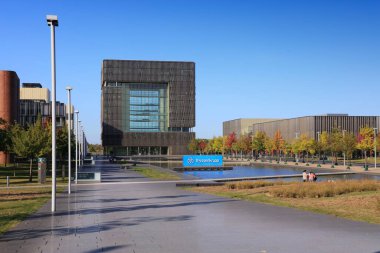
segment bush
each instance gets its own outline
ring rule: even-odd
[[[226,185],[227,188],[230,189],[251,189],[269,186],[278,185],[282,184],[282,182],[273,182],[261,180],[257,181],[251,181],[228,183]]]
[[[352,180],[352,181],[325,182],[313,183],[300,183],[285,185],[271,189],[269,189],[269,194],[276,197],[289,198],[303,198],[308,197],[308,198],[331,197],[349,193],[354,192],[375,191],[380,190],[380,185],[377,181],[373,180],[361,180],[357,181]]]

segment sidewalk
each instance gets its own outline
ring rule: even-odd
[[[97,252],[158,253],[218,253],[223,252],[246,253],[258,252],[277,253],[304,253],[306,248],[308,253],[333,252],[355,253],[360,252],[379,252],[380,225],[349,221],[332,216],[316,214],[299,210],[237,200],[190,192],[176,188],[175,183],[145,183],[149,180],[130,170],[122,170],[119,165],[101,164],[101,168],[106,181],[111,183],[77,187],[74,185],[70,196],[64,193],[57,196],[57,212],[53,215],[50,211],[50,203],[8,232],[0,237],[1,252],[29,253],[34,252],[45,253],[72,252],[93,253]],[[125,183],[112,186],[111,182],[123,182]],[[316,242],[310,247],[310,241]]]

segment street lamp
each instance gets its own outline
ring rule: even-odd
[[[56,15],[47,15],[46,18],[48,25],[51,29],[51,57],[52,91],[51,95],[52,97],[52,126],[52,192],[51,211],[55,213],[56,207],[56,77],[55,54],[55,27],[58,26],[58,19]]]
[[[79,111],[77,110],[75,111],[76,115],[76,128],[75,126],[76,132],[75,136],[76,148],[76,154],[75,171],[75,183],[77,184],[78,167],[78,123]]]
[[[68,125],[68,178],[69,176],[68,185],[68,194],[71,194],[71,93],[72,87],[68,86],[67,85],[66,89],[68,92],[68,122],[69,120]]]
[[[81,146],[81,131],[80,127],[81,121],[80,119],[78,122],[77,128],[78,136],[78,144],[79,154],[78,158],[79,168],[81,167],[81,157],[82,153]]]
[[[320,155],[321,151],[320,142],[319,144],[320,140],[320,133],[318,130],[317,135],[317,140],[318,146],[317,144],[319,156],[318,162],[318,166],[320,163],[321,153]]]
[[[376,134],[377,128],[373,128],[374,132],[374,160],[375,158],[374,166],[376,170],[377,166],[377,161],[376,150],[377,152],[376,147],[376,140],[377,142],[376,137],[377,137]]]

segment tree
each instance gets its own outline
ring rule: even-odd
[[[215,152],[216,153],[222,153],[224,156],[223,143],[223,137],[219,136],[221,137],[215,137],[213,141],[213,149]]]
[[[358,139],[357,148],[361,150],[365,157],[365,166],[367,166],[367,152],[371,150],[373,147],[373,129],[368,127],[364,127],[360,129]]]
[[[1,118],[0,119],[0,152],[3,152],[5,156],[5,168],[7,164],[7,155],[11,148],[11,135],[10,126],[6,121]]]
[[[89,152],[93,153],[91,154],[102,155],[104,151],[104,150],[102,145],[98,144],[90,144],[88,145],[89,151]],[[74,144],[74,149],[75,147],[75,142]]]
[[[343,137],[343,153],[346,155],[347,159],[352,159],[352,155],[356,148],[356,141],[355,137],[353,133],[346,133]]]
[[[343,151],[343,134],[340,128],[335,128],[332,131],[331,135],[330,133],[330,149],[335,159],[335,165],[337,165],[337,161],[338,153]]]
[[[188,149],[193,153],[196,153],[198,150],[198,140],[194,138],[195,139],[192,139],[188,145]]]
[[[323,153],[323,165],[324,163],[326,154],[329,150],[330,147],[329,142],[329,136],[328,132],[324,131],[320,134],[320,138],[319,143],[320,149]]]
[[[30,160],[29,177],[29,182],[32,182],[32,163],[35,158],[45,155],[50,152],[49,137],[49,132],[43,128],[41,118],[39,115],[35,124],[31,125],[26,129],[24,129],[17,124],[12,127],[12,143],[13,151],[19,156]]]
[[[262,154],[266,150],[265,145],[267,138],[268,138],[265,132],[259,131],[258,131],[253,138],[251,146],[252,150],[253,150],[256,152],[256,156],[257,158],[258,154]]]
[[[277,130],[274,136],[273,143],[275,151],[276,149],[276,154],[278,158],[279,159],[281,151],[283,150],[285,141],[284,140],[281,134],[280,130]]]
[[[273,139],[269,138],[266,138],[265,143],[265,149],[267,153],[268,154],[272,157],[269,159],[272,159],[273,153],[275,148]]]
[[[198,149],[202,155],[204,153],[207,145],[207,141],[206,139],[202,139],[198,141]]]
[[[249,153],[250,147],[250,137],[247,135],[240,135],[236,143],[237,147],[237,151],[240,151],[242,153],[247,154],[248,151]]]
[[[299,148],[299,152],[302,153],[303,162],[305,162],[305,154],[307,155],[307,159],[308,159],[308,155],[310,144],[310,138],[305,134],[301,134],[301,135],[299,139],[298,148]]]
[[[232,147],[235,142],[236,144],[236,140],[237,141],[235,132],[233,132],[227,136],[226,142],[226,146],[227,150],[235,150]],[[236,151],[236,148],[235,149]]]
[[[59,157],[61,165],[63,162],[64,158],[68,157],[68,129],[66,124],[65,123],[61,129],[60,127],[57,131],[56,140],[56,151]],[[75,137],[73,133],[73,131],[71,131],[71,153],[74,154],[75,150]]]

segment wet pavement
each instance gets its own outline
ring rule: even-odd
[[[73,192],[70,197],[63,193],[57,197],[57,211],[53,216],[50,212],[50,204],[45,205],[42,209],[8,232],[0,237],[0,252],[135,252],[191,253],[198,252],[259,252],[263,253],[280,252],[366,252],[371,253],[380,252],[380,226],[340,219],[332,216],[322,215],[297,210],[235,200],[184,191],[175,187],[175,183],[135,183],[151,181],[131,171],[120,169],[119,165],[104,164],[97,167],[101,169],[106,182],[125,182],[125,184],[97,184],[73,186]]]

